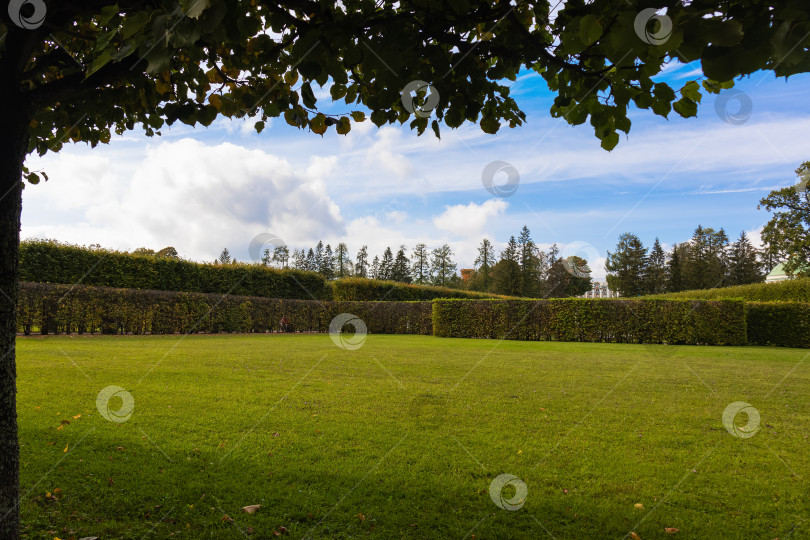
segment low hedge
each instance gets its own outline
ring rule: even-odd
[[[354,278],[343,278],[330,282],[332,290],[332,299],[342,301],[417,301],[432,300],[438,298],[459,298],[480,299],[498,297],[503,299],[507,297],[485,293],[433,286],[407,284],[399,282],[352,277]]]
[[[797,278],[777,282],[752,284],[710,289],[683,291],[652,296],[648,298],[689,299],[704,300],[731,299],[740,299],[750,302],[810,302],[810,278]]]
[[[551,300],[486,300],[476,301],[436,300],[433,304],[433,334],[442,337],[486,338],[525,340],[585,341],[593,342],[742,345],[747,343],[744,302],[738,301],[703,302],[684,300],[628,299],[555,299]]]
[[[20,281],[31,282],[92,285],[119,288],[228,294],[276,298],[315,299],[331,299],[331,291],[325,279],[317,273],[294,270],[279,270],[256,264],[235,264],[219,265],[198,263],[186,260],[133,254],[101,249],[94,249],[44,240],[23,241],[20,246]]]
[[[748,339],[750,344],[761,345],[773,345],[789,347],[810,347],[810,303],[786,302],[752,302],[747,304],[747,315]]]
[[[158,291],[34,283],[21,283],[18,302],[18,331],[24,333],[104,333],[161,334],[182,333],[253,332],[260,333],[278,330],[281,317],[286,315],[297,332],[327,332],[332,318],[342,313],[352,313],[364,321],[370,333],[432,334],[430,302],[342,302],[283,299],[198,293]]]

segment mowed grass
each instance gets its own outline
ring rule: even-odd
[[[447,339],[432,337],[371,335],[358,351],[336,348],[328,335],[218,335],[214,336],[34,337],[17,339],[23,533],[26,537],[175,538],[305,538],[624,538],[633,530],[641,539],[672,538],[664,529],[679,529],[674,538],[810,538],[808,483],[810,455],[810,364],[805,350],[749,347],[683,347]],[[722,424],[723,409],[736,400],[751,403],[761,414],[760,432],[745,440],[731,435]],[[133,416],[122,424],[105,420],[95,407],[98,393],[109,384],[125,388],[134,398]],[[495,505],[488,492],[493,479],[504,472],[522,479],[528,489],[524,507],[511,512]],[[263,505],[254,515],[240,511],[246,505]],[[508,486],[501,495],[510,500],[515,489]],[[122,400],[114,397],[109,408],[117,410]]]

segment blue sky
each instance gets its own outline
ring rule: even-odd
[[[602,150],[588,123],[574,128],[548,114],[552,97],[540,76],[527,74],[514,83],[512,94],[527,114],[526,125],[487,136],[472,124],[453,131],[444,126],[441,141],[429,133],[419,137],[406,126],[377,129],[369,122],[355,125],[347,138],[331,132],[324,137],[298,130],[276,118],[261,135],[254,132],[250,122],[221,119],[207,129],[177,125],[151,140],[135,131],[93,150],[82,144],[65,147],[60,154],[29,158],[29,166],[47,171],[51,181],[25,188],[22,237],[42,237],[80,244],[96,243],[118,249],[176,247],[184,257],[212,261],[225,246],[240,260],[247,260],[250,240],[264,231],[282,238],[291,248],[308,247],[322,239],[333,244],[345,240],[352,253],[366,243],[373,255],[386,247],[451,244],[460,268],[471,266],[479,240],[488,236],[499,248],[526,223],[539,245],[559,244],[564,254],[578,254],[590,260],[596,278],[603,276],[602,261],[622,232],[635,232],[649,246],[657,236],[666,247],[687,240],[696,226],[724,227],[733,239],[744,229],[756,237],[769,216],[755,206],[769,190],[795,183],[794,169],[810,156],[809,76],[796,76],[786,80],[760,73],[738,82],[736,87],[751,106],[751,116],[738,125],[724,121],[716,109],[716,96],[705,96],[697,118],[683,119],[673,113],[668,121],[645,110],[632,110],[633,129],[611,154]],[[496,159],[513,165],[521,177],[517,190],[511,197],[496,198],[481,185],[482,169]],[[695,65],[676,65],[663,76],[676,89],[695,76]],[[350,112],[348,106],[319,101],[324,112]],[[725,111],[735,114],[741,101],[731,98]],[[327,99],[327,88],[316,94]]]

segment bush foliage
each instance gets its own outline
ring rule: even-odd
[[[791,347],[810,347],[810,303],[786,302],[752,302],[747,304],[747,322],[749,343],[759,345],[773,345]]]
[[[360,278],[343,278],[330,282],[318,273],[291,269],[280,270],[257,264],[203,264],[170,257],[157,257],[151,254],[134,254],[59,243],[54,241],[35,240],[22,242],[20,248],[21,281],[46,283],[79,284],[116,288],[213,293],[274,298],[352,301],[417,301],[438,298],[490,298],[494,295],[440,287],[413,285],[395,282]]]
[[[771,283],[761,283],[720,288],[684,291],[653,296],[652,298],[695,299],[703,300],[730,299],[740,299],[750,302],[810,302],[810,278],[799,278]]]
[[[351,277],[353,278],[344,278],[330,282],[332,288],[334,300],[347,301],[409,301],[432,300],[438,298],[463,298],[478,299],[498,297],[505,298],[497,295],[435,286],[414,285],[397,282]]]
[[[21,283],[18,305],[18,331],[25,333],[104,333],[161,334],[184,333],[251,332],[261,333],[278,330],[282,316],[286,316],[297,332],[326,332],[333,318],[342,313],[351,313],[365,322],[369,333],[428,334],[432,332],[430,302],[342,302],[268,298],[199,293],[158,291],[34,283]]]
[[[149,255],[140,255],[64,244],[52,241],[25,241],[20,245],[20,280],[31,282],[92,285],[107,287],[171,291],[197,292],[298,299],[328,299],[332,296],[325,279],[318,274],[296,270],[279,270],[259,265],[239,264],[218,265],[197,263],[175,258],[161,258]]]
[[[741,345],[746,343],[745,307],[742,301],[721,301],[703,302],[683,300],[615,299],[557,299],[553,300],[491,300],[473,301],[439,300],[433,302],[433,327],[435,336],[447,337],[486,338],[524,340],[586,341],[595,342]]]

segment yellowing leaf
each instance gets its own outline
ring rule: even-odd
[[[636,503],[634,506],[635,509],[644,509],[644,505],[641,503]]]
[[[66,443],[65,449],[64,447],[63,453],[66,453],[68,450],[69,443],[67,445]]]

